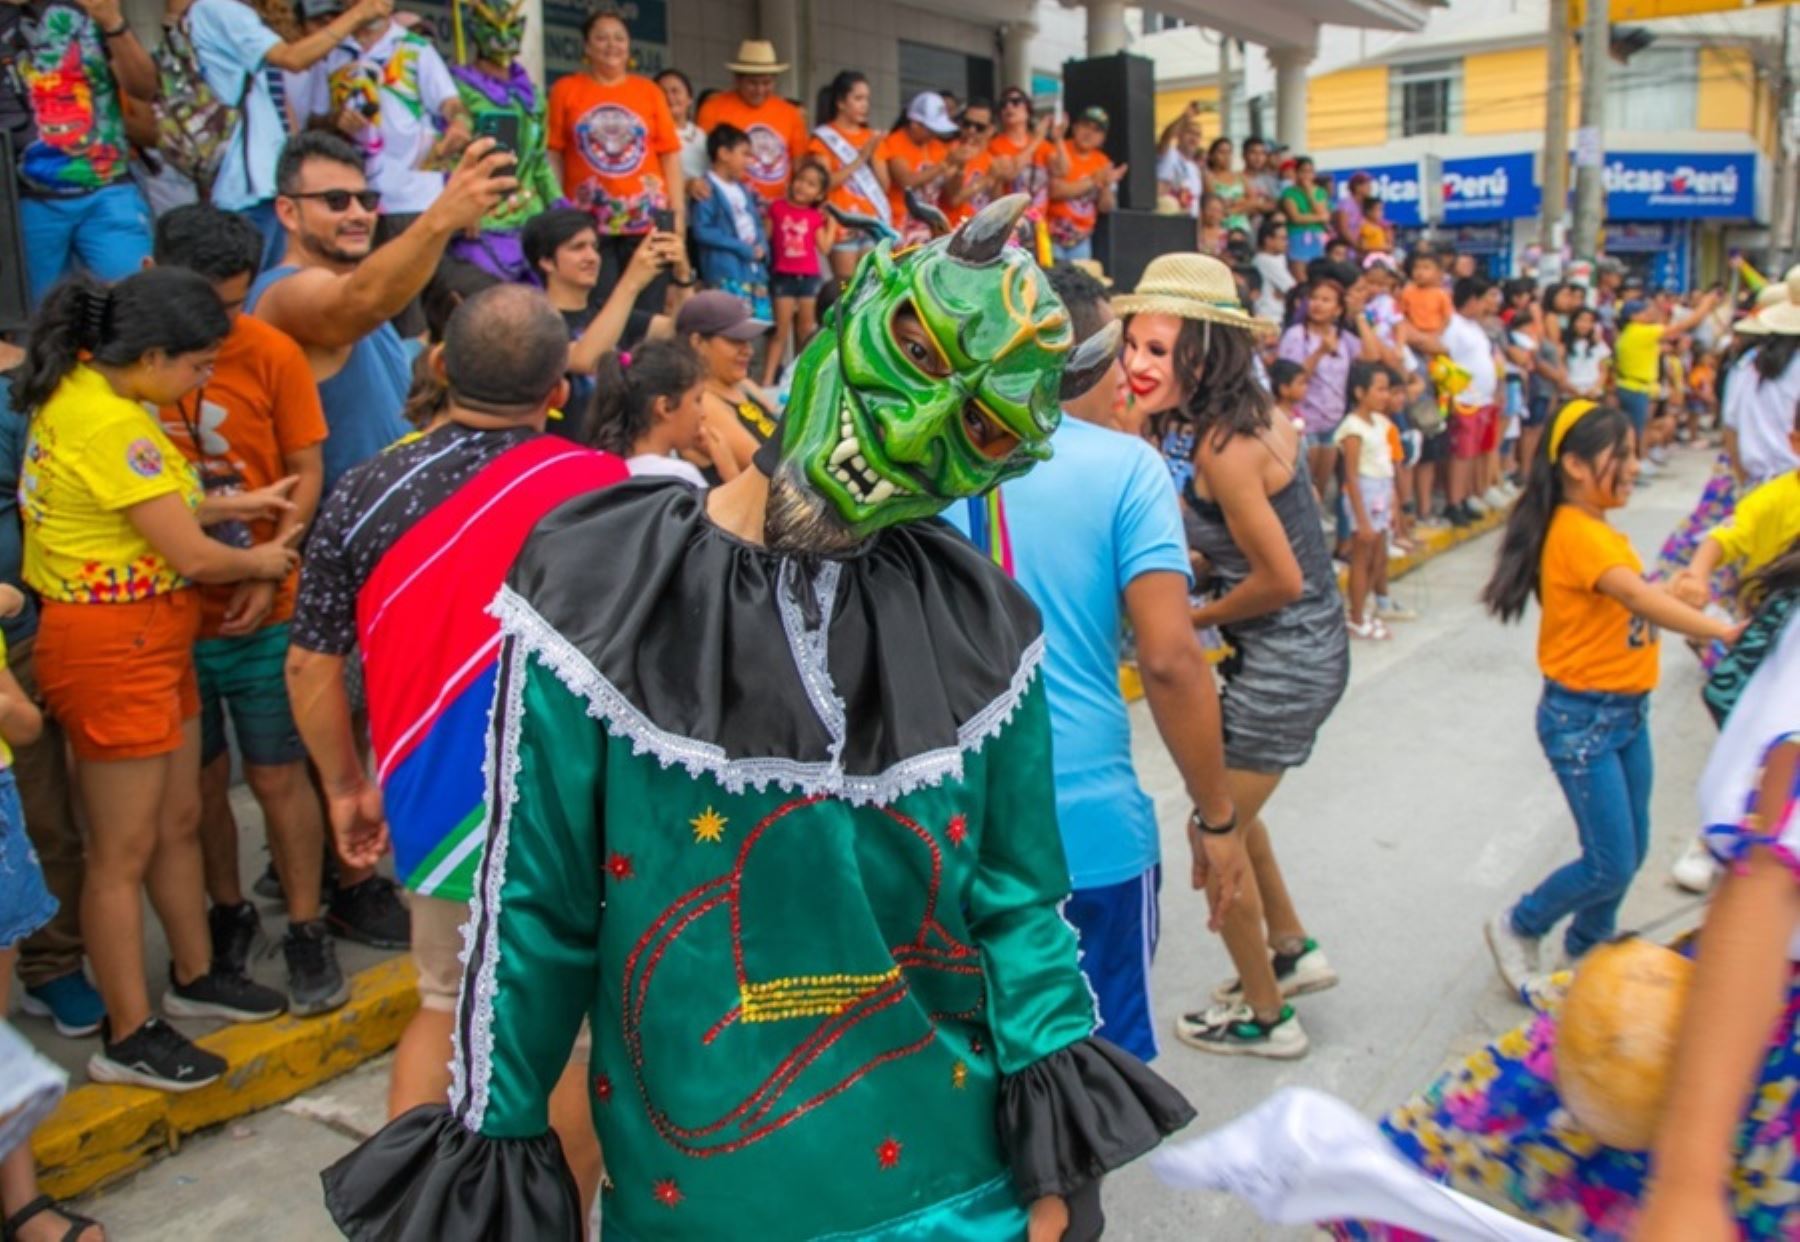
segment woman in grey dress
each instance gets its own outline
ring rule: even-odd
[[[1271,400],[1254,375],[1256,334],[1275,329],[1242,309],[1230,269],[1211,257],[1176,253],[1151,262],[1135,292],[1113,300],[1126,328],[1125,365],[1135,400],[1168,462],[1189,514],[1190,541],[1208,564],[1207,601],[1193,611],[1196,626],[1219,626],[1234,652],[1220,670],[1228,785],[1243,826],[1255,880],[1226,918],[1223,935],[1239,977],[1215,989],[1210,1002],[1177,1020],[1177,1033],[1185,1043],[1208,1052],[1288,1059],[1303,1056],[1309,1044],[1289,999],[1335,985],[1338,977],[1298,917],[1260,813],[1287,770],[1306,762],[1320,728],[1343,693],[1348,674],[1348,639],[1342,603],[1307,473],[1301,435],[1284,419],[1273,417]]]

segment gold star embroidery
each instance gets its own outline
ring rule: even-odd
[[[690,821],[697,843],[718,843],[722,840],[728,820],[709,806],[704,812]]]
[[[966,1087],[968,1072],[967,1064],[958,1060],[953,1066],[952,1075],[952,1084],[955,1089],[961,1090]]]

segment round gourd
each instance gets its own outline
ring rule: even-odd
[[[1693,964],[1676,952],[1642,939],[1631,938],[1596,947],[1585,956],[1576,970],[1558,1021],[1554,1061],[1556,1084],[1564,1104],[1582,1128],[1607,1146],[1639,1152],[1651,1147],[1669,1089],[1681,1017]]]

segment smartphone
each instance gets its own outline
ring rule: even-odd
[[[521,144],[520,119],[517,115],[497,112],[484,112],[474,118],[473,137],[477,139],[487,137],[495,140],[495,149],[517,155]]]
[[[673,210],[665,208],[654,211],[653,216],[653,227],[656,232],[673,232],[675,227],[675,220]]]

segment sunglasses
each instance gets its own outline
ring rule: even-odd
[[[290,193],[284,196],[295,200],[314,199],[322,201],[329,212],[336,213],[347,211],[353,201],[365,211],[373,212],[377,210],[381,199],[380,191],[369,189],[354,191],[342,189],[331,189],[322,191]]]
[[[965,131],[974,132],[981,132],[991,128],[991,122],[963,119],[959,121],[960,128]]]
[[[1021,106],[1029,108],[1032,102],[1027,98],[1022,96],[1008,96],[1002,100],[1002,106]]]

